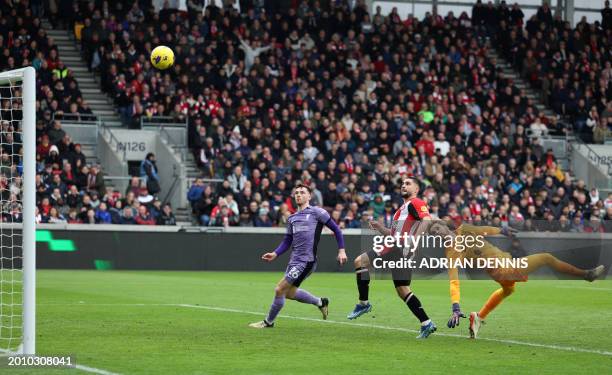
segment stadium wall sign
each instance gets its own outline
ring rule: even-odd
[[[118,140],[118,142],[114,151],[120,154],[125,150],[127,160],[143,160],[148,152],[155,152],[156,138],[157,134],[153,131],[138,130],[138,131],[123,129],[112,129],[113,133]]]
[[[283,255],[278,261],[267,263],[260,260],[261,253],[274,249],[283,238],[284,228],[234,228],[160,227],[97,225],[43,225],[38,225],[37,244],[37,267],[57,269],[100,269],[155,270],[282,271],[286,266],[288,254]],[[521,244],[527,253],[548,251],[578,266],[590,267],[592,263],[602,263],[608,265],[612,263],[612,234],[591,235],[574,233],[520,233]],[[350,264],[340,268],[335,259],[337,246],[333,235],[329,232],[323,234],[318,247],[318,271],[331,272],[354,272]],[[360,230],[348,230],[344,232],[348,259],[353,259],[362,252],[372,248],[371,236]],[[510,241],[503,236],[488,237],[489,241],[504,249],[510,248]],[[426,255],[433,257],[443,256],[442,249],[433,250]],[[440,273],[433,270],[420,270],[421,274],[431,275]]]

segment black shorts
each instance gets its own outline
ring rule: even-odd
[[[303,281],[315,271],[317,265],[315,260],[312,262],[302,262],[290,263],[287,267],[285,273],[285,280],[290,284],[296,287],[299,287]]]
[[[395,287],[404,286],[409,286],[411,283],[412,270],[409,268],[393,268],[390,270],[393,281]],[[402,251],[398,248],[397,248],[383,255],[378,255],[374,250],[370,250],[365,254],[367,255],[371,266],[376,258],[380,258],[384,261],[395,261],[399,260],[403,258]],[[382,272],[388,272],[386,269]]]

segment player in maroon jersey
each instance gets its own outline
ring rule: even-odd
[[[404,202],[400,208],[394,214],[391,228],[386,228],[381,222],[370,220],[370,227],[384,236],[407,233],[412,236],[417,229],[420,221],[431,220],[428,208],[425,202],[418,198],[419,188],[419,181],[413,177],[404,177],[402,181],[401,192]],[[406,256],[402,248],[385,248],[379,252],[372,250],[363,253],[354,260],[359,296],[359,302],[348,316],[348,319],[354,319],[371,311],[372,306],[368,299],[370,275],[369,268],[376,258],[381,258],[385,260],[398,260]],[[413,314],[418,318],[421,323],[420,333],[416,338],[426,338],[436,330],[436,326],[429,318],[422,306],[420,301],[410,288],[411,278],[411,270],[407,268],[392,268],[392,274],[393,282],[397,293],[400,299],[405,302]]]

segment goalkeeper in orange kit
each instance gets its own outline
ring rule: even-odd
[[[476,338],[481,325],[490,312],[496,308],[503,300],[514,292],[516,282],[526,282],[529,274],[544,266],[548,266],[556,271],[582,278],[591,282],[604,274],[604,265],[588,270],[584,270],[562,261],[548,253],[538,253],[519,259],[519,264],[526,264],[525,268],[508,267],[502,268],[486,268],[487,272],[491,278],[499,283],[501,287],[493,292],[479,311],[470,313],[469,319],[470,323],[470,338]],[[480,240],[480,246],[470,245],[463,246],[463,251],[456,249],[457,245],[446,247],[445,254],[450,260],[477,259],[481,258],[496,259],[512,259],[511,255],[485,240]],[[513,229],[461,224],[454,232],[450,230],[447,224],[442,221],[436,221],[429,227],[429,235],[451,236],[485,236],[501,234],[511,237],[513,233]],[[460,297],[460,286],[457,268],[449,267],[450,292],[452,307],[452,314],[446,326],[453,328],[459,325],[460,319],[466,317],[461,311],[459,303]]]

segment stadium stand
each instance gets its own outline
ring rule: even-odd
[[[148,215],[159,224],[173,225],[173,217],[170,207],[162,209],[160,200],[149,197],[145,186],[132,204],[126,204],[130,198],[105,185],[100,166],[88,164],[80,144],[73,142],[70,135],[61,128],[63,119],[89,120],[96,117],[84,99],[72,71],[66,67],[58,52],[58,47],[42,25],[40,17],[33,17],[32,10],[19,3],[3,2],[0,6],[0,47],[3,57],[0,62],[2,71],[32,65],[37,71],[37,122],[36,126],[37,146],[36,151],[37,169],[36,186],[38,211],[37,223],[124,223],[123,213],[129,208],[138,223],[140,206],[147,207]],[[21,222],[22,218],[19,196],[21,192],[21,140],[14,138],[18,111],[11,111],[11,91],[3,89],[1,108],[0,193],[2,201],[2,222]]]
[[[498,26],[496,36],[498,50],[533,87],[540,90],[543,101],[565,120],[572,124],[575,131],[588,143],[604,143],[605,137],[610,138],[612,113],[610,80],[612,79],[612,55],[610,41],[611,30],[609,1],[601,23],[588,24],[585,17],[573,28],[558,15],[554,17],[548,4],[541,5],[537,13],[524,23],[522,17],[512,16],[510,10],[504,4],[497,9],[495,15],[482,23],[488,23],[488,27]]]
[[[283,226],[294,209],[289,193],[297,180],[311,184],[315,204],[325,207],[344,228],[358,228],[370,217],[387,219],[401,201],[397,181],[404,175],[418,176],[423,183],[422,193],[435,216],[499,226],[506,223],[526,230],[605,231],[602,221],[612,219],[612,195],[605,197],[579,181],[542,145],[544,136],[566,134],[568,130],[556,116],[548,116],[492,59],[492,42],[516,52],[502,55],[535,87],[544,88],[542,98],[580,131],[578,113],[559,98],[558,84],[574,88],[566,95],[584,99],[587,110],[595,105],[598,118],[610,120],[609,28],[603,33],[597,26],[580,23],[573,31],[537,15],[522,28],[520,10],[477,6],[471,16],[465,14],[403,19],[395,10],[388,15],[370,14],[360,0],[352,10],[345,2],[281,2],[259,6],[240,1],[241,11],[209,5],[202,13],[197,1],[190,1],[187,13],[165,7],[158,11],[142,2],[75,2],[57,14],[79,40],[88,68],[100,75],[101,89],[112,99],[125,126],[138,129],[141,117],[168,116],[188,122],[189,145],[204,178],[218,178],[224,182],[210,185],[198,178],[187,193],[196,222],[206,226]],[[66,192],[83,197],[63,215],[85,222],[109,222],[123,222],[154,223],[144,206],[155,213],[162,211],[137,179],[123,196],[88,181],[99,173],[73,166],[81,182]],[[47,58],[38,71],[56,83],[50,89],[54,96],[70,87],[70,71],[64,73],[54,49],[39,46]],[[150,50],[161,43],[172,47],[176,55],[176,65],[166,72],[155,71],[148,60]],[[582,64],[555,63],[558,47],[574,34],[580,42],[572,52]],[[53,202],[41,193],[41,212],[49,217]],[[540,46],[544,34],[559,42],[554,46]],[[533,64],[534,51],[547,57],[545,64]],[[575,83],[574,76],[592,78],[594,85]],[[46,164],[43,180],[60,171]],[[61,102],[69,107],[79,99],[73,95]],[[58,131],[49,127],[46,135],[58,138]],[[60,70],[49,75],[49,60]],[[569,64],[578,73],[558,69]]]

